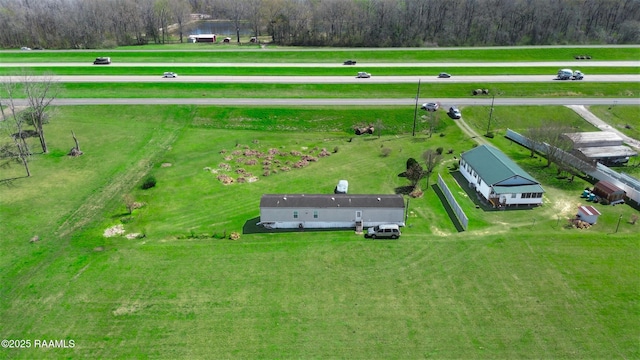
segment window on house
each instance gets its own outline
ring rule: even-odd
[[[313,214],[313,218],[316,219],[318,218],[318,211],[316,210],[314,210]]]
[[[296,219],[298,218],[298,211],[294,211],[293,214],[293,218]]]
[[[514,193],[512,193],[511,196],[511,198],[516,198],[516,194]]]

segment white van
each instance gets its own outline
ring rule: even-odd
[[[348,191],[348,181],[346,180],[340,180],[334,190],[334,193],[337,194],[346,194]]]
[[[396,239],[400,237],[401,233],[398,225],[394,224],[384,224],[368,228],[366,235],[365,233],[365,238],[370,238],[374,239],[379,238],[385,238]]]

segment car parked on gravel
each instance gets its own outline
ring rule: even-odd
[[[358,72],[357,76],[355,77],[360,78],[370,78],[371,76],[372,75],[366,72]]]
[[[356,65],[356,61],[354,60],[348,60],[344,61],[343,65]]]
[[[450,78],[451,76],[451,75],[445,72],[441,72],[438,76],[438,78]]]
[[[178,74],[173,72],[164,72],[163,77],[164,78],[177,78],[178,76]]]
[[[455,106],[451,106],[449,109],[448,114],[452,119],[460,119],[461,117],[461,113],[459,109]]]

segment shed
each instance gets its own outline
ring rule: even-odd
[[[602,198],[607,200],[611,203],[623,201],[626,194],[626,192],[615,185],[607,181],[602,180],[596,183],[594,187],[593,193]]]
[[[362,228],[385,224],[396,224],[404,227],[405,204],[402,195],[350,194],[264,194],[260,202],[260,221],[257,225],[262,225],[266,228],[355,228],[362,231]]]
[[[593,132],[565,133],[562,135],[571,141],[574,155],[581,156],[587,161],[595,161],[610,165],[616,165],[623,164],[629,161],[629,157],[638,155],[636,151],[628,147],[623,144],[623,138],[613,132],[607,131],[597,131]]]
[[[574,148],[596,147],[611,146],[617,146],[623,144],[623,139],[614,132],[604,131],[597,131],[593,132],[588,132],[566,133],[562,134],[566,137],[572,142]]]
[[[607,165],[620,165],[628,162],[632,156],[637,156],[637,152],[630,148],[624,145],[618,145],[616,146],[586,147],[578,148],[573,149],[576,151],[588,160],[594,160]]]
[[[585,206],[579,206],[578,208],[578,212],[577,217],[581,220],[586,222],[592,225],[596,223],[599,215],[601,215],[601,214],[597,209],[592,206],[588,205],[583,205]]]

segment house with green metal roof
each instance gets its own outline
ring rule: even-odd
[[[534,206],[542,204],[544,191],[540,183],[499,150],[490,146],[482,145],[461,154],[460,171],[469,183],[471,188],[496,207],[519,205]]]

